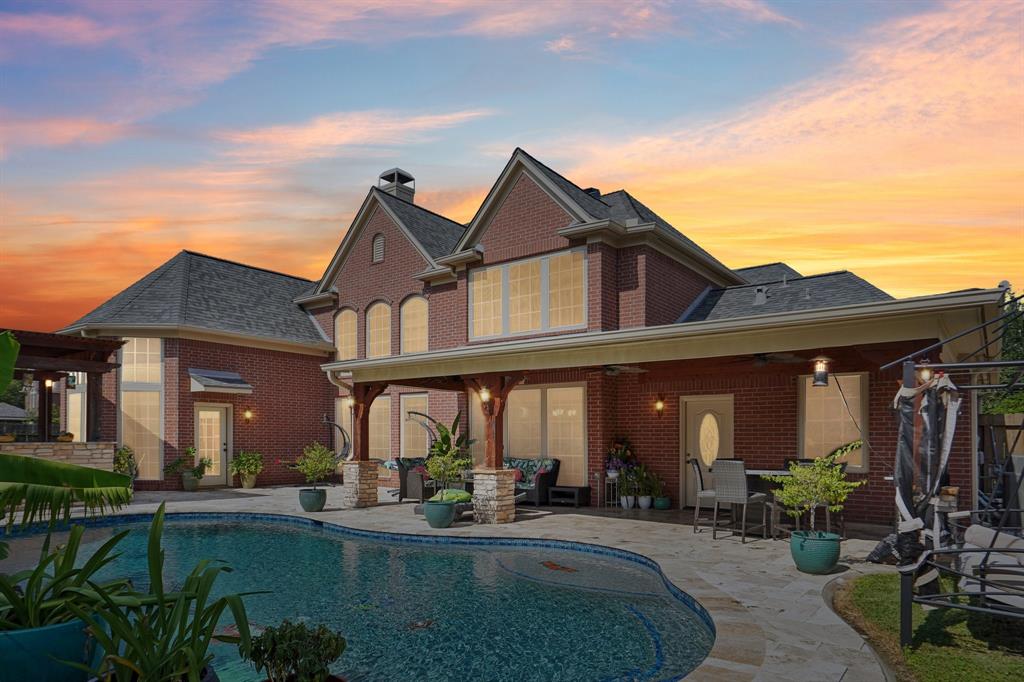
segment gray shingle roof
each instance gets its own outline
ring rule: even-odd
[[[781,281],[784,277],[788,279],[792,279],[802,277],[800,273],[785,263],[779,262],[765,264],[740,268],[733,268],[734,272],[738,274],[752,284],[756,284]]]
[[[27,418],[27,413],[25,409],[4,402],[0,402],[0,420],[11,421],[19,421]]]
[[[393,212],[433,259],[452,253],[467,228],[463,225],[385,192],[375,187],[376,197]]]
[[[292,300],[309,289],[311,281],[189,251],[182,252],[68,327],[72,329],[85,325],[128,326],[139,324],[161,324],[186,326],[301,343],[324,345],[326,341],[308,314]]]
[[[892,300],[891,296],[849,271],[841,271],[791,279],[783,286],[781,281],[710,289],[696,305],[677,322],[686,322],[727,319],[768,314],[786,313],[855,304]],[[755,305],[755,292],[758,287],[766,287],[767,299],[762,305]]]

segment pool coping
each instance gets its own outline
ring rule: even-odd
[[[697,667],[684,675],[684,679],[712,682],[754,680],[764,663],[766,639],[760,627],[752,621],[740,603],[695,575],[687,577],[688,583],[693,582],[703,596],[696,596],[676,585],[657,560],[641,553],[601,544],[559,539],[482,536],[469,537],[432,533],[409,533],[364,529],[315,518],[299,513],[277,512],[189,511],[165,511],[165,517],[173,519],[215,520],[221,518],[270,521],[308,527],[321,527],[331,532],[353,536],[414,544],[444,544],[468,546],[485,545],[543,547],[608,556],[633,562],[657,573],[671,594],[692,611],[709,627],[714,638],[712,648]],[[153,519],[155,512],[120,512],[112,514],[77,519],[73,523],[90,527],[109,527],[124,523],[143,522]],[[42,529],[26,529],[9,533],[0,527],[0,537],[15,538],[41,534]]]

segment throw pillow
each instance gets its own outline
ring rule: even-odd
[[[435,502],[443,501],[447,502],[464,503],[472,502],[472,495],[467,491],[459,489],[445,489],[430,498],[430,501]]]
[[[523,471],[520,469],[513,469],[514,473],[514,482],[521,482],[524,477]]]

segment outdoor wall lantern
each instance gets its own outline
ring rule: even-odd
[[[45,382],[45,387],[48,389],[52,388],[53,384],[53,383],[52,379],[46,379]]]
[[[480,392],[479,390],[479,395],[481,402],[486,403],[490,402],[491,398],[491,393],[487,387],[481,387]]]
[[[655,411],[658,417],[660,417],[664,414],[665,404],[664,398],[659,396],[657,400],[655,401],[654,406]]]
[[[824,387],[828,386],[829,367],[830,359],[823,356],[818,356],[812,360],[813,364],[813,377],[812,386],[817,387]]]
[[[353,396],[348,396],[345,401],[346,406],[350,409],[354,409],[355,404],[355,400]]]
[[[924,366],[919,369],[919,378],[922,383],[928,383],[933,377],[933,371],[929,366]],[[921,364],[927,365],[928,360],[924,360]]]
[[[252,411],[249,409],[245,409],[243,413],[244,420],[248,423],[249,422],[251,422],[253,415]]]

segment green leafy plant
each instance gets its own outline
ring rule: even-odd
[[[108,509],[117,509],[129,503],[132,495],[130,478],[121,474],[65,463],[24,456],[0,453],[0,518],[4,519],[9,533],[18,521],[22,528],[38,522],[48,522],[50,533],[60,522],[67,523],[71,517],[72,503],[79,502],[83,504],[85,512],[103,513]],[[7,557],[7,544],[0,541],[0,559]],[[49,533],[43,549],[48,549]]]
[[[863,446],[862,440],[855,440],[837,448],[827,455],[817,459],[811,464],[792,463],[789,468],[791,474],[787,476],[763,476],[764,479],[781,484],[782,488],[775,491],[775,497],[786,509],[787,514],[798,517],[805,513],[810,513],[810,530],[815,531],[815,510],[820,507],[824,507],[831,511],[840,511],[843,507],[848,495],[859,486],[864,485],[864,481],[848,481],[844,470],[838,459]]]
[[[114,598],[123,594],[130,584],[126,579],[107,581],[97,585],[92,582],[99,571],[116,559],[120,555],[111,553],[129,531],[119,532],[107,541],[79,566],[78,555],[84,530],[84,526],[74,525],[66,542],[52,551],[45,550],[34,568],[10,574],[0,573],[0,630],[8,631],[40,627],[70,621],[77,617],[72,607],[87,609],[101,601],[98,589]]]
[[[327,447],[317,441],[305,447],[302,454],[290,468],[298,471],[304,475],[309,483],[316,489],[316,484],[336,472],[338,461],[336,455]]]
[[[166,591],[164,585],[165,553],[161,546],[165,509],[162,503],[150,525],[147,550],[149,591],[115,595],[102,586],[89,583],[100,599],[95,605],[85,606],[70,602],[69,609],[89,625],[104,654],[96,669],[90,669],[86,665],[72,664],[106,682],[132,682],[139,680],[158,682],[199,681],[204,670],[214,658],[208,649],[214,640],[237,644],[243,656],[249,652],[251,635],[243,597],[256,593],[230,594],[213,598],[213,589],[218,578],[232,569],[222,563],[205,559],[198,562],[176,591]],[[217,626],[226,609],[231,612],[238,635],[216,634]]]
[[[229,468],[232,475],[256,476],[262,472],[263,468],[263,456],[260,452],[242,450],[230,462]]]
[[[653,496],[654,481],[656,480],[656,476],[653,472],[649,471],[645,465],[641,464],[631,469],[631,474],[635,481],[635,494],[642,496]]]
[[[9,330],[0,332],[0,386],[7,387],[12,380],[16,362],[20,349],[20,344]]]
[[[207,470],[213,466],[213,461],[209,458],[202,458],[196,459],[196,449],[191,446],[185,448],[184,454],[171,462],[164,467],[164,473],[168,475],[173,475],[187,473],[194,477],[195,479],[200,480],[204,477]]]
[[[634,496],[638,495],[639,485],[638,471],[639,467],[635,466],[631,466],[620,469],[619,494],[623,496]]]
[[[1015,414],[1024,413],[1024,387],[1020,379],[1021,367],[1009,367],[1000,371],[999,382],[1008,384],[1017,381],[1016,388],[1009,390],[1000,390],[984,394],[982,398],[981,411],[987,414]],[[1012,317],[1002,325],[1002,334],[1000,340],[1000,360],[1024,360],[1024,312],[1022,314]],[[1007,290],[1002,312],[1024,311],[1024,299],[1019,301],[1011,302],[1015,294]]]
[[[664,496],[664,481],[656,474],[652,473],[650,474],[649,489],[651,495],[656,498],[660,498]]]
[[[122,446],[116,450],[114,455],[113,470],[117,473],[128,475],[133,482],[138,476],[138,466],[134,456],[134,452],[132,448],[128,446]]]
[[[471,467],[473,463],[471,458],[467,456],[467,451],[472,442],[465,434],[461,434],[457,437],[452,437],[458,428],[461,414],[456,416],[450,428],[441,423],[437,423],[437,437],[434,441],[425,464],[427,471],[431,478],[439,482],[443,492],[447,489],[450,481],[461,480],[463,471]],[[446,496],[442,494],[442,501],[447,501]]]
[[[304,682],[324,682],[330,674],[328,666],[342,655],[347,645],[346,638],[322,625],[313,628],[305,624],[285,620],[279,626],[266,628],[263,633],[253,639],[247,657],[258,671],[265,671],[271,682],[285,682],[291,680],[300,680]]]

